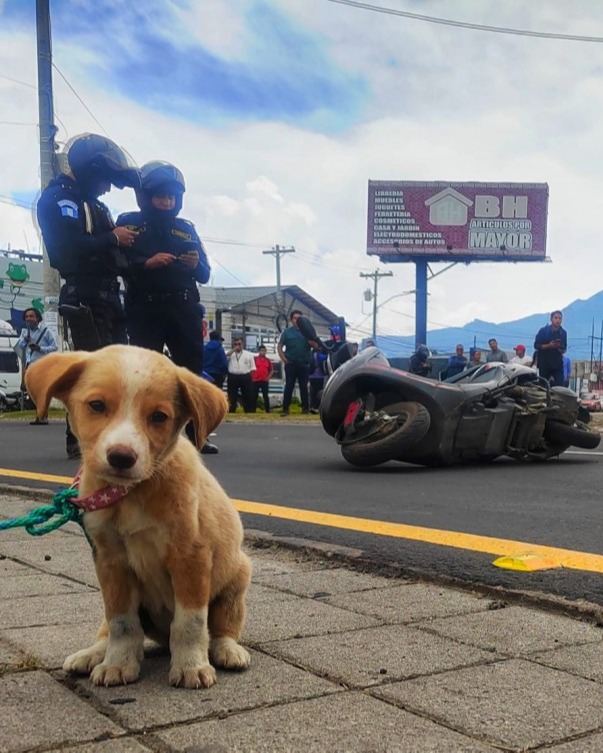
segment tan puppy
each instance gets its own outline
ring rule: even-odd
[[[94,547],[96,569],[105,606],[105,618],[94,645],[66,658],[64,670],[90,675],[93,683],[107,686],[134,682],[138,678],[145,634],[171,648],[170,684],[189,688],[210,687],[217,679],[212,664],[229,669],[245,669],[250,663],[249,653],[237,643],[245,620],[245,596],[250,578],[250,562],[241,550],[243,531],[237,511],[219,484],[204,466],[194,446],[180,434],[185,423],[192,418],[200,447],[226,414],[227,402],[221,391],[185,369],[174,366],[164,355],[132,346],[113,345],[93,353],[79,352],[48,355],[27,369],[26,384],[40,415],[45,413],[53,396],[67,405],[71,427],[79,441],[83,459],[80,498],[113,484],[127,487],[127,494],[112,506],[84,514],[84,525]]]

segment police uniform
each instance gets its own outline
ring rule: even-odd
[[[206,283],[210,275],[210,268],[205,250],[193,224],[186,220],[166,214],[140,211],[119,215],[117,224],[137,231],[138,235],[128,254],[129,266],[126,297],[126,316],[128,333],[131,344],[162,352],[165,344],[168,348],[174,362],[200,375],[203,370],[203,312],[196,283]],[[193,250],[199,254],[199,262],[193,270],[177,259],[168,265],[153,269],[144,268],[145,262],[159,252],[170,253],[177,257]]]
[[[126,260],[118,246],[118,239],[112,231],[115,225],[107,207],[96,198],[84,197],[77,183],[68,175],[61,175],[49,183],[38,201],[37,215],[51,266],[59,271],[65,282],[60,291],[59,310],[67,320],[75,349],[93,351],[110,344],[127,342],[123,309],[119,294],[118,274],[123,274]]]

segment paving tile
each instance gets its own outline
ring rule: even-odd
[[[103,615],[103,606],[100,592],[90,592],[59,595],[33,596],[26,599],[16,599],[10,602],[10,608],[6,607],[2,608],[0,619],[0,628],[4,630],[21,627],[25,628],[42,626],[63,625],[69,625],[92,621],[100,623]],[[2,593],[0,583],[0,594]]]
[[[603,750],[603,734],[592,734],[573,741],[546,748],[542,753],[598,753]]]
[[[62,574],[74,579],[92,586],[98,585],[90,546],[84,537],[79,537],[53,532],[39,539],[30,537],[27,542],[13,542],[3,545],[0,537],[0,552],[47,573]],[[62,537],[57,540],[50,541],[50,537]]]
[[[431,621],[428,627],[438,633],[482,648],[518,656],[532,652],[550,649],[566,644],[602,641],[603,633],[601,628],[563,616],[518,606],[514,606],[498,610],[465,616]]]
[[[490,600],[477,598],[473,595],[432,585],[419,583],[396,585],[390,588],[364,591],[350,595],[340,594],[324,599],[327,603],[335,605],[389,622],[395,623],[420,621],[428,619],[488,611]]]
[[[244,642],[256,643],[304,636],[324,634],[371,626],[380,624],[378,620],[335,607],[316,600],[298,597],[252,583],[249,595],[247,623],[243,633]]]
[[[484,739],[493,744],[522,750],[566,740],[571,737],[600,729],[603,724],[603,687],[591,681],[521,659],[512,659],[503,662],[463,669],[380,687],[370,691],[378,696],[390,699],[403,705],[407,710],[428,713],[430,717],[474,737]]]
[[[125,739],[115,739],[107,741],[75,746],[69,748],[69,753],[148,753],[152,749],[145,746],[135,739],[131,738]],[[65,748],[61,746],[58,748],[53,748],[49,753],[56,750],[65,753]],[[205,753],[214,753],[208,751]]]
[[[494,753],[494,749],[486,744],[473,741],[453,731],[358,693],[341,693],[336,695],[247,712],[216,721],[209,721],[160,732],[157,736],[175,751],[183,751],[195,746],[208,753],[243,753],[329,753],[334,750],[349,753],[455,753]]]
[[[317,569],[317,562],[286,550],[270,549],[260,549],[248,546],[244,546],[244,550],[251,559],[253,567],[253,579],[259,576],[263,576],[273,574],[278,575],[282,574],[302,572]]]
[[[252,652],[252,664],[246,672],[233,672],[219,671],[217,684],[208,689],[190,690],[170,687],[168,683],[169,660],[167,656],[144,659],[140,681],[131,685],[108,688],[100,688],[92,685],[88,679],[78,681],[81,686],[109,709],[116,720],[133,730],[201,719],[208,716],[228,714],[236,711],[342,691],[336,685],[258,652]]]
[[[2,711],[2,723],[0,727],[0,753],[19,753],[39,746],[45,749],[61,744],[89,741],[101,735],[119,735],[123,730],[42,671],[10,673],[0,677],[0,707]]]
[[[389,625],[326,636],[322,636],[262,644],[262,648],[274,656],[292,661],[332,680],[356,687],[363,687],[469,665],[492,660],[497,658],[491,653],[434,635],[403,626]]]
[[[0,635],[0,675],[7,670],[11,670],[18,666],[23,661],[23,654],[15,647],[10,645],[3,641]]]
[[[574,646],[570,646],[551,651],[533,655],[533,659],[542,663],[598,682],[603,684],[603,642]]]
[[[29,570],[28,578],[17,574],[15,577],[3,577],[0,589],[0,600],[16,600],[34,596],[89,592],[97,592],[99,588],[93,588],[85,584],[76,582],[59,575],[47,574]]]
[[[373,589],[390,589],[399,583],[399,579],[391,580],[379,576],[357,572],[342,568],[325,569],[325,568],[312,571],[278,574],[272,573],[262,574],[254,578],[255,582],[302,596],[325,599],[337,595]],[[330,599],[330,603],[335,603]]]
[[[44,496],[37,497],[35,494],[29,495],[7,495],[3,494],[0,505],[0,517],[7,519],[17,518],[25,515],[37,507],[50,504],[50,494],[48,497]]]
[[[100,619],[95,622],[76,622],[65,629],[65,625],[51,626],[43,626],[35,628],[21,628],[0,631],[0,639],[6,640],[26,654],[36,659],[39,665],[47,669],[61,668],[67,656],[92,644],[100,623]]]
[[[0,555],[0,590],[1,588],[1,584],[4,580],[6,576],[25,575],[31,575],[32,569],[28,566],[10,559],[4,555]]]

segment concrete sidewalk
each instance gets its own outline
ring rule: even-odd
[[[0,752],[69,750],[79,752],[129,753],[187,751],[211,753],[399,753],[515,751],[545,750],[554,753],[595,753],[603,750],[603,631],[593,624],[558,614],[436,585],[358,572],[328,558],[272,547],[248,545],[254,568],[244,643],[252,650],[252,668],[241,674],[220,671],[217,685],[208,690],[190,691],[171,688],[167,683],[169,656],[150,645],[138,684],[103,689],[61,672],[62,661],[70,653],[91,643],[103,610],[89,547],[78,526],[71,525],[36,539],[21,529],[0,532]],[[44,502],[0,491],[0,517],[13,518]]]

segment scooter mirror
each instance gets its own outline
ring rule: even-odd
[[[312,340],[320,343],[320,339],[314,327],[308,317],[302,315],[298,318],[297,322],[297,326],[300,332],[306,340]]]

